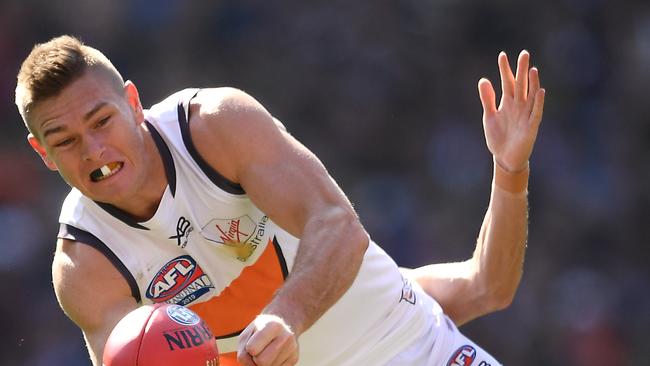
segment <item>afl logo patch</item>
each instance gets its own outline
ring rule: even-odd
[[[470,366],[473,362],[476,356],[476,350],[472,346],[468,345],[463,345],[453,353],[446,366]]]
[[[153,278],[149,285],[145,296],[156,303],[163,302],[186,306],[208,292],[214,287],[210,279],[192,257],[188,255],[184,255],[173,259],[164,265]]]
[[[199,324],[200,320],[199,316],[192,311],[182,306],[175,305],[169,306],[166,310],[168,317],[180,325],[187,325],[189,326]]]

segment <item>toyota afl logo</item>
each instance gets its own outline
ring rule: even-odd
[[[162,266],[162,267],[153,278],[146,292],[146,297],[157,303],[164,302],[186,306],[207,293],[214,287],[210,279],[192,257],[188,255],[184,255],[173,259]]]
[[[167,314],[169,318],[182,325],[187,325],[189,326],[199,324],[200,320],[199,316],[190,310],[182,306],[176,305],[172,305],[174,306],[169,306],[166,310]]]

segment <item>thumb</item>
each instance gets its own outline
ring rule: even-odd
[[[252,323],[239,335],[239,341],[237,354],[237,358],[238,362],[245,366],[255,366],[255,362],[253,360],[252,356],[247,352],[246,346],[250,338],[253,334],[254,330],[252,327]]]

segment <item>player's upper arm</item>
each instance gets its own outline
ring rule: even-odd
[[[355,233],[361,229],[351,205],[317,157],[293,137],[252,97],[237,89],[220,88],[201,91],[196,98],[196,105],[191,110],[194,115],[190,127],[195,145],[207,162],[229,180],[240,183],[252,201],[278,224],[295,236],[301,237],[307,218],[334,216],[339,217],[357,227]]]
[[[95,365],[100,365],[104,346],[108,336],[117,322],[127,313],[138,306],[125,279],[105,256],[89,245],[64,239],[59,239],[52,266],[53,283],[55,292],[60,305],[68,317],[80,327],[84,334],[91,357]]]

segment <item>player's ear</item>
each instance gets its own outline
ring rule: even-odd
[[[144,115],[142,105],[140,100],[138,91],[135,85],[131,80],[127,80],[124,85],[124,89],[127,101],[133,113],[136,118],[136,123],[140,124],[144,122]]]
[[[29,143],[34,150],[41,158],[45,164],[49,169],[53,171],[57,171],[58,169],[56,165],[49,157],[45,149],[37,138],[31,133],[29,133],[27,138]]]

